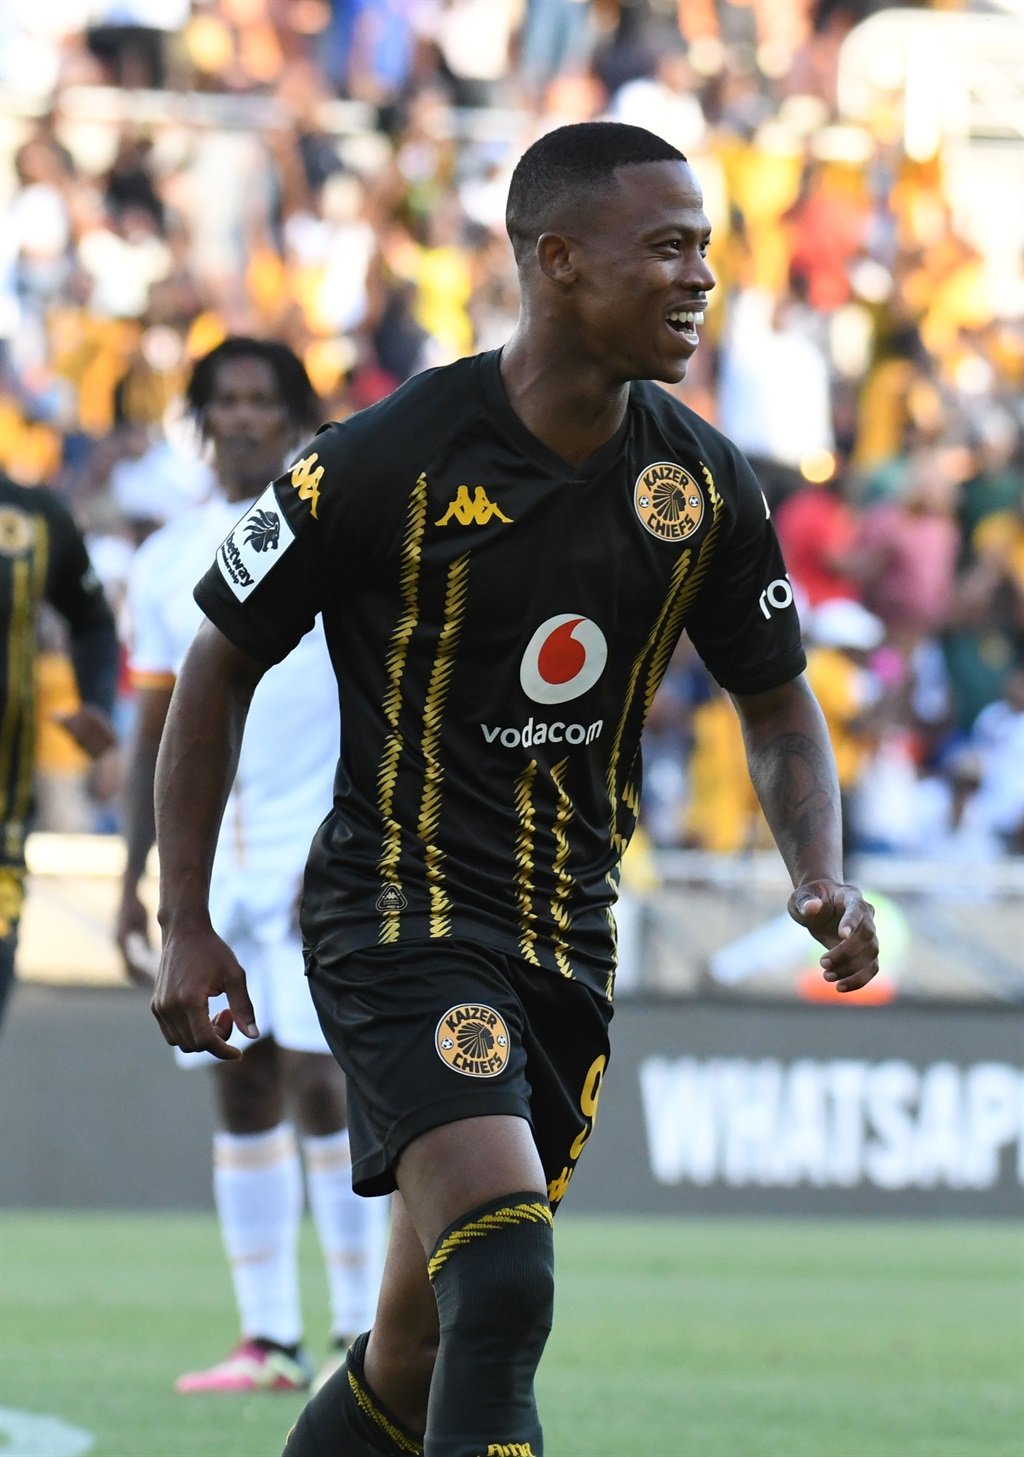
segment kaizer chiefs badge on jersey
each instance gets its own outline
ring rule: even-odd
[[[435,1037],[436,1049],[442,1060],[455,1071],[471,1077],[490,1078],[502,1072],[507,1065],[509,1054],[509,1036],[507,1027],[501,1016],[490,1007],[476,1004],[462,1004],[450,1008],[438,1022]]]
[[[661,540],[673,543],[682,542],[694,534],[700,525],[704,514],[704,496],[696,481],[678,464],[670,462],[656,462],[645,467],[638,477],[634,489],[634,507],[641,522],[649,533]]]
[[[14,508],[0,510],[0,554],[11,557],[22,555],[31,544],[33,535],[31,520],[26,514]]]

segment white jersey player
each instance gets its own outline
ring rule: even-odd
[[[303,867],[312,835],[331,804],[340,730],[336,683],[319,622],[285,663],[267,673],[252,701],[212,871],[211,896],[214,924],[247,972],[263,1035],[227,1066],[204,1054],[175,1053],[182,1066],[212,1064],[220,1125],[214,1139],[214,1194],[238,1306],[242,1340],[224,1361],[178,1378],[179,1392],[305,1389],[312,1375],[304,1350],[297,1263],[297,1240],[303,1204],[303,1164],[309,1203],[324,1255],[330,1294],[332,1348],[324,1370],[339,1364],[349,1339],[372,1320],[379,1274],[383,1206],[352,1193],[343,1077],[324,1038],[306,985],[297,915]],[[300,361],[281,344],[231,338],[196,365],[188,400],[212,449],[219,492],[147,538],[134,558],[129,594],[131,678],[136,691],[137,728],[129,758],[125,816],[128,862],[116,935],[130,969],[138,978],[150,948],[148,917],[137,890],[153,838],[152,795],[157,751],[176,677],[202,618],[192,592],[224,538],[279,466],[296,433],[309,427],[316,401]]]

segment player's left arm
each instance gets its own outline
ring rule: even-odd
[[[794,886],[788,905],[790,915],[827,949],[820,961],[825,979],[835,984],[840,992],[855,991],[865,986],[878,972],[878,946],[873,909],[857,887],[844,881],[842,862],[842,820],[836,767],[824,718],[803,674],[765,692],[731,695],[740,718],[751,779]]]

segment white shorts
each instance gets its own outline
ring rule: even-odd
[[[214,917],[218,932],[233,950],[246,975],[247,985],[261,1039],[270,1036],[284,1049],[332,1056],[321,1029],[305,976],[300,937],[289,910],[235,907],[228,914],[226,919]],[[175,1059],[181,1067],[208,1066],[221,1061],[208,1052],[185,1052],[175,1048]],[[233,1028],[230,1042],[244,1050],[254,1044]],[[228,1005],[225,995],[210,1000],[211,1016]]]

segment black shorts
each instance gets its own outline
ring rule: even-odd
[[[307,949],[306,962],[311,991],[328,1044],[347,1075],[354,1189],[362,1195],[387,1194],[396,1188],[394,1169],[403,1148],[424,1131],[459,1119],[502,1114],[522,1117],[531,1124],[554,1208],[564,1195],[576,1163],[593,1128],[602,1080],[608,1062],[611,1006],[581,983],[529,965],[483,944],[423,941],[365,948],[331,961]]]

